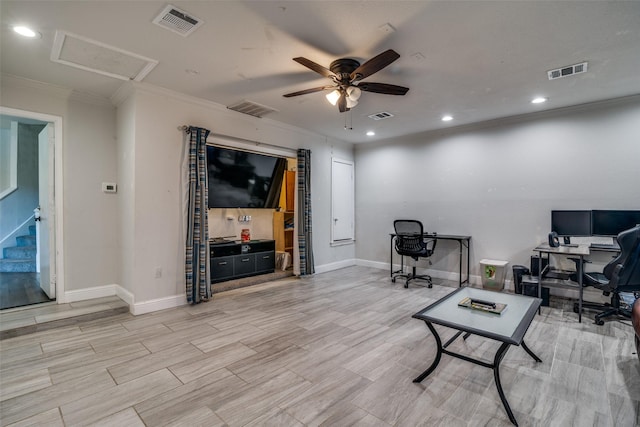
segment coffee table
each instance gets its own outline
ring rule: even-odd
[[[515,425],[518,424],[507,401],[500,381],[499,368],[500,363],[511,345],[521,346],[537,363],[543,361],[527,347],[523,339],[542,301],[542,299],[515,294],[509,294],[468,287],[464,287],[456,290],[430,305],[411,317],[425,321],[436,341],[437,345],[437,355],[430,367],[412,381],[419,383],[423,381],[428,375],[436,369],[443,353],[478,365],[493,369],[495,381],[500,398],[511,422]],[[472,335],[477,335],[498,341],[502,343],[496,353],[492,363],[476,359],[448,350],[446,348],[464,333],[463,340]],[[506,308],[499,314],[458,306],[459,302],[466,298],[506,304]],[[445,326],[460,331],[450,338],[444,345],[433,324]]]

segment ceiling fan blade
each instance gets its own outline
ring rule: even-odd
[[[396,95],[404,95],[408,92],[409,88],[404,87],[395,85],[380,83],[366,82],[362,82],[355,86],[364,91],[383,94]]]
[[[330,78],[335,77],[335,74],[328,69],[314,62],[303,57],[297,57],[292,59],[305,67],[306,67],[320,74],[325,77]]]
[[[339,110],[341,113],[346,111],[348,110],[347,105],[347,100],[344,92],[342,92],[340,97],[338,101],[338,104]]]
[[[350,75],[351,81],[356,81],[361,80],[379,71],[393,62],[401,56],[398,53],[391,49],[390,49],[378,55],[356,68]]]
[[[308,94],[330,89],[334,89],[336,87],[334,86],[323,86],[321,87],[317,87],[304,90],[291,93],[289,93],[282,96],[286,97],[291,97]]]

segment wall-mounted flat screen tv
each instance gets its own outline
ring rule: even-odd
[[[273,209],[278,207],[283,177],[286,166],[286,159],[267,155],[209,145],[207,149],[208,191],[208,208],[269,208]]]

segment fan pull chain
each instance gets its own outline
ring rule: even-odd
[[[352,121],[352,114],[350,109],[347,113],[349,117],[349,127],[347,127],[347,116],[345,113],[345,120],[344,129],[347,130],[353,130]]]

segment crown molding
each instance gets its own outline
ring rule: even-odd
[[[4,73],[0,74],[0,85],[15,88],[33,89],[46,93],[54,97],[68,100],[72,92],[72,90],[68,88],[60,86],[42,82]]]
[[[178,92],[143,82],[135,82],[131,81],[123,84],[112,98],[112,102],[117,106],[135,92],[145,93],[173,98],[180,101],[198,106],[227,115],[236,114],[256,125],[263,124],[307,137],[320,139],[324,141],[339,143],[352,146],[354,144],[328,137],[325,135],[317,133],[272,119],[255,117],[234,111],[221,104],[211,101]]]
[[[68,100],[92,105],[100,107],[108,107],[112,108],[115,106],[109,97],[107,98],[102,96],[87,92],[82,92],[73,90]]]
[[[531,122],[543,119],[549,119],[576,113],[584,113],[605,108],[635,104],[640,103],[640,94],[635,94],[627,96],[596,101],[592,102],[528,113],[486,120],[481,122],[465,124],[446,128],[421,132],[394,138],[390,138],[370,143],[359,143],[355,144],[355,149],[364,149],[389,145],[404,141],[410,142],[427,138],[439,137],[487,129],[512,125],[522,123]]]

